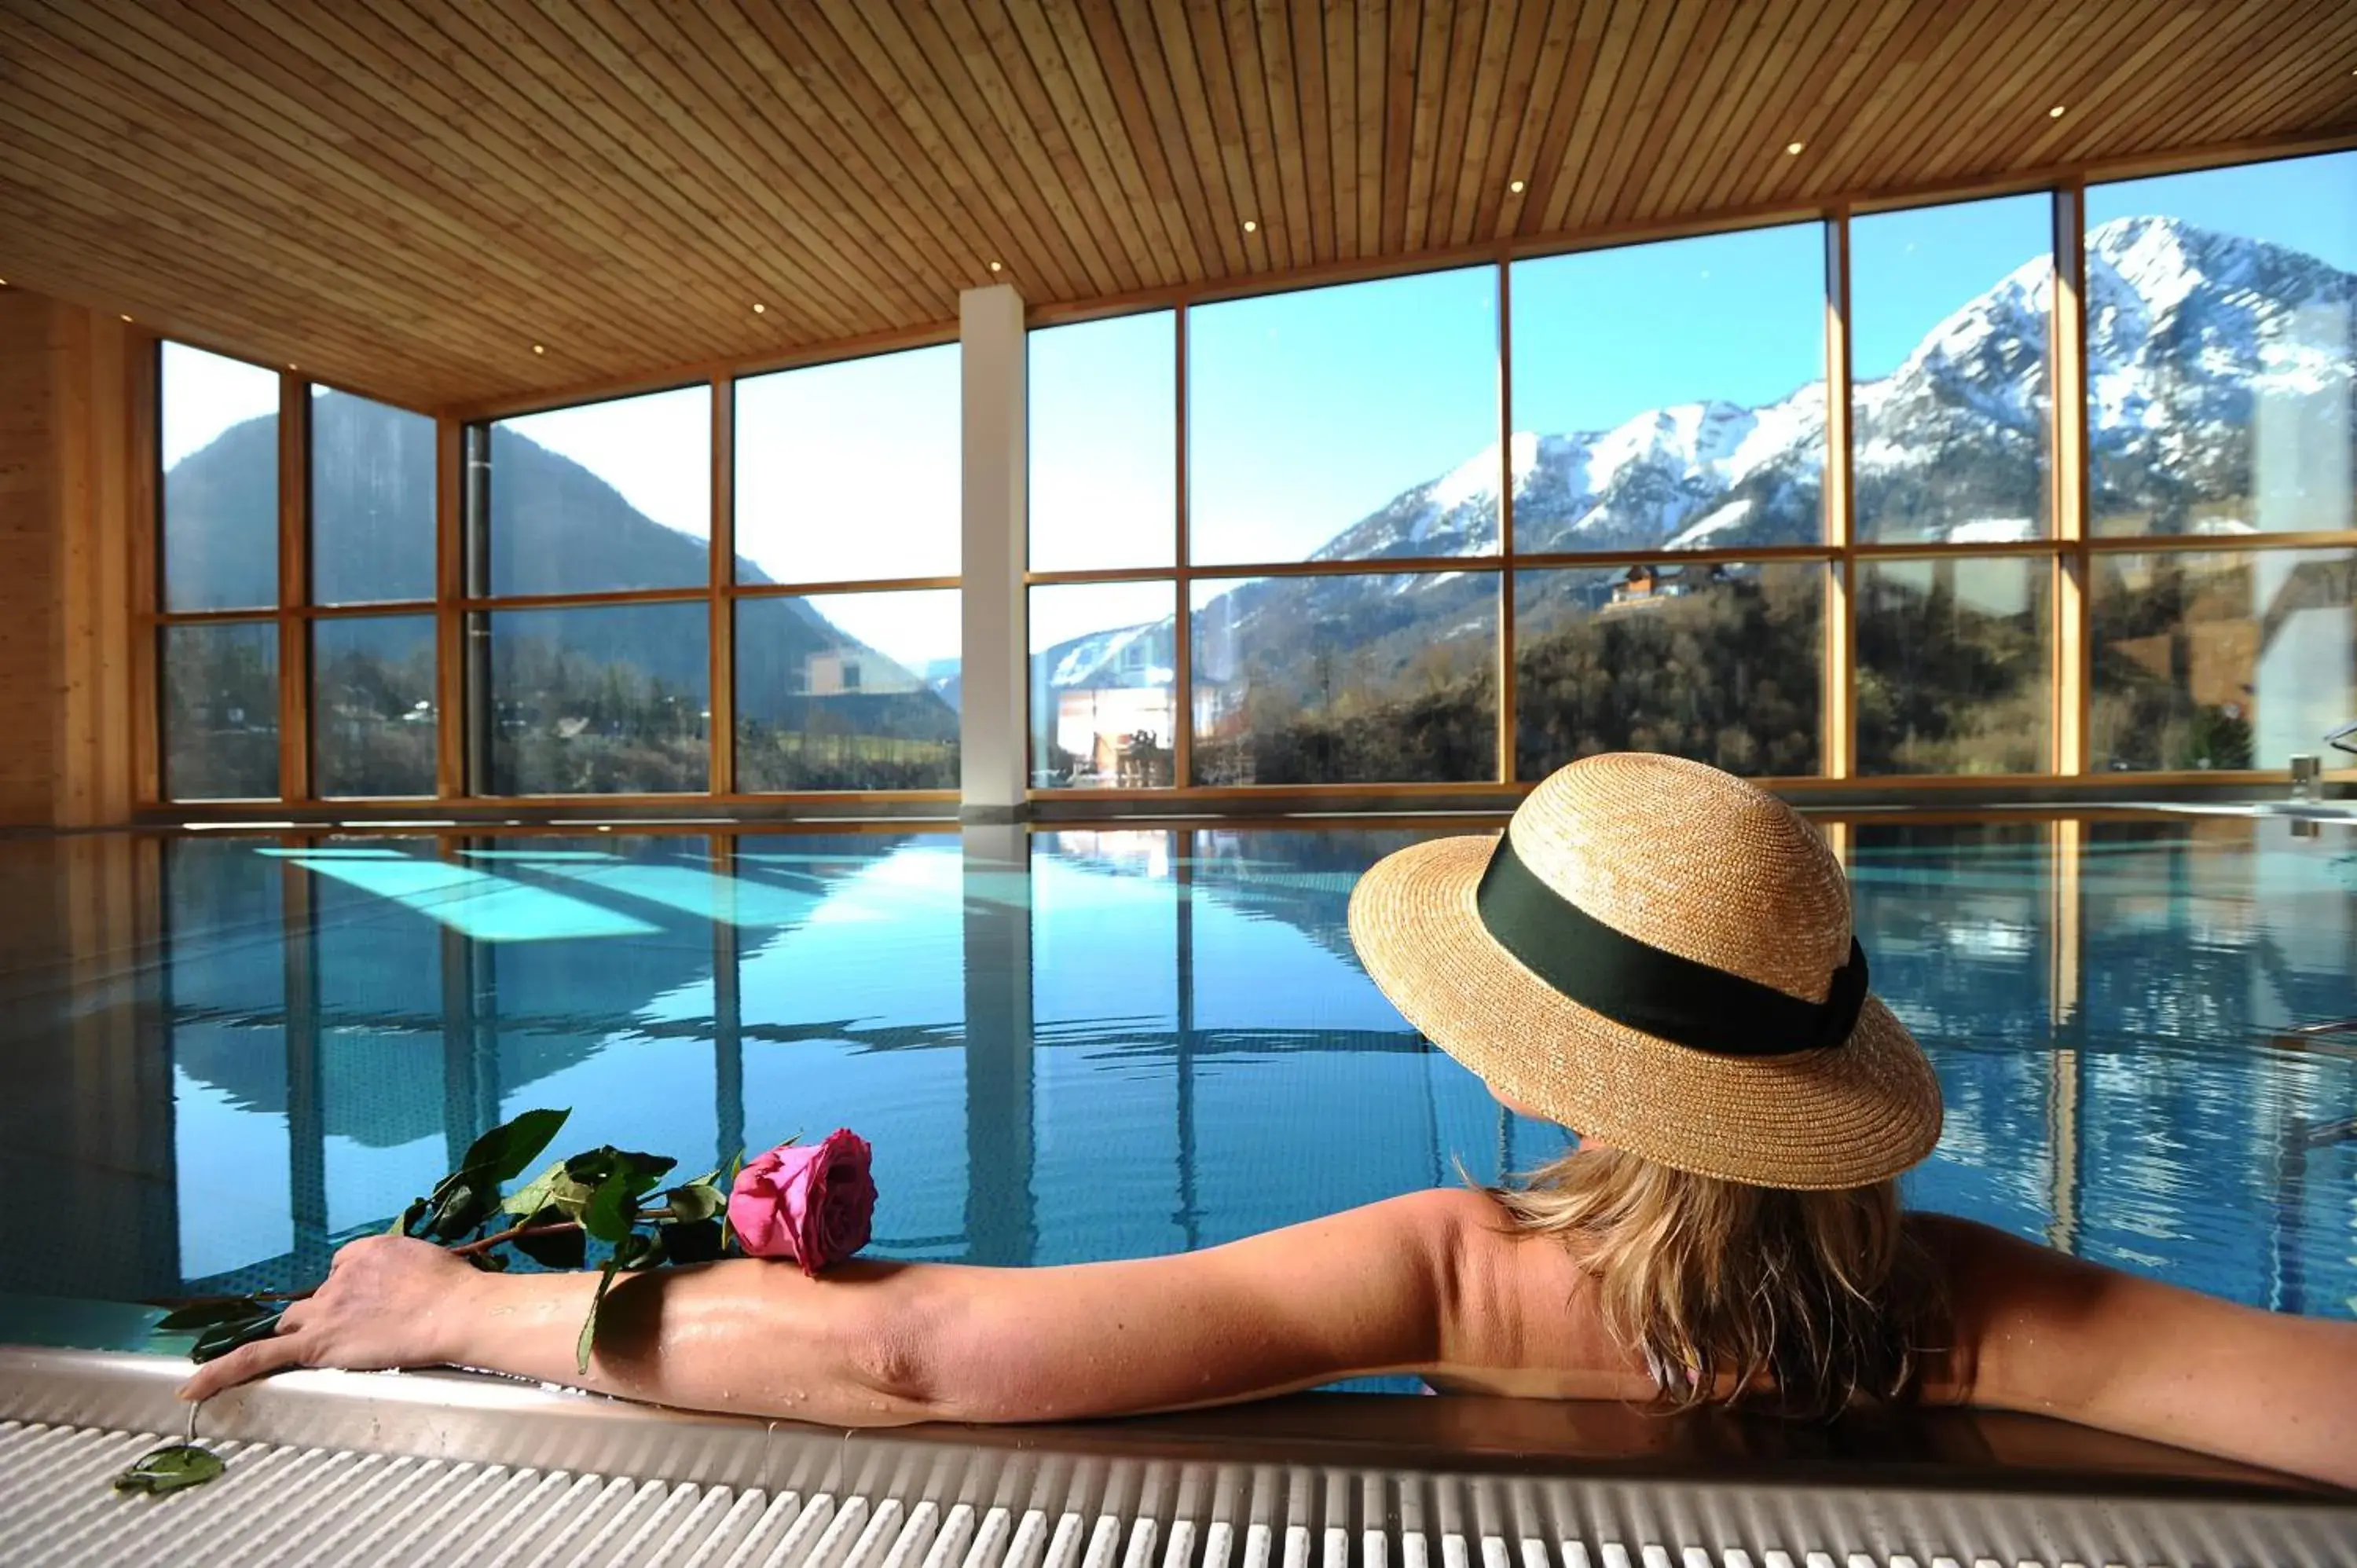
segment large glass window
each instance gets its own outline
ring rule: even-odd
[[[2086,192],[2087,341],[2092,527],[2098,535],[2245,533],[2346,530],[2357,525],[2357,151],[2092,187]]]
[[[1850,225],[1850,348],[1852,363],[1855,523],[1857,539],[1867,542],[2003,542],[2047,536],[2051,417],[2048,358],[2052,297],[2052,198],[2043,193],[1858,217]]]
[[[2100,554],[2091,600],[2091,760],[2098,770],[2284,769],[2292,755],[2322,753],[2322,736],[2357,714],[2357,551],[2333,550]]]
[[[495,612],[470,618],[471,656],[479,660],[469,714],[479,791],[495,796],[693,792],[707,788],[708,601]]]
[[[177,800],[274,799],[280,795],[278,704],[279,629],[276,621],[202,621],[162,628],[162,785],[167,799]]]
[[[747,792],[866,789],[950,789],[958,787],[960,607],[954,589],[746,599],[736,606],[736,713],[737,787]]]
[[[281,380],[277,372],[168,341],[162,346],[160,371],[160,456],[163,473],[163,575],[161,605],[167,611],[270,608],[279,603],[278,560]]]
[[[953,344],[780,371],[736,382],[734,434],[737,573],[739,582],[802,585],[955,576],[961,554],[961,350]]]
[[[1175,584],[1157,582],[1051,585],[1031,588],[1028,597],[1032,779],[1036,787],[1168,787],[1174,782],[1176,721]]]
[[[432,796],[436,787],[436,621],[431,615],[321,618],[312,623],[312,729],[316,790],[322,798]]]
[[[1824,445],[1824,228],[1809,223],[1519,262],[1512,264],[1512,403],[1515,471],[1514,547],[1519,553],[1739,548],[1820,542]]]
[[[2046,558],[1868,560],[1857,565],[1857,759],[1861,773],[2040,773],[2050,768],[2053,693],[2050,682],[2050,562]]]
[[[1189,312],[1189,549],[1194,564],[1232,565],[1391,556],[1449,556],[1491,553],[1498,548],[1497,394],[1500,360],[1496,269],[1484,266],[1193,306]]]
[[[1176,550],[1176,316],[1168,310],[1033,331],[1028,337],[1028,560],[1034,572],[1171,567]]]
[[[328,605],[428,600],[436,594],[436,426],[431,418],[359,397],[315,387],[311,405],[310,563],[314,602]]]
[[[669,391],[497,421],[489,430],[488,515],[477,517],[489,581],[476,581],[475,591],[497,596],[586,594],[701,585],[711,578],[711,390],[706,383]]]
[[[1676,564],[1518,572],[1514,634],[1518,774],[1531,781],[1586,755],[1623,749],[1670,753],[1751,776],[1800,777],[1819,771],[1824,567],[1819,564]]]
[[[1487,572],[1197,580],[1190,587],[1194,783],[1207,785],[1481,781],[1497,778],[1497,577]]]

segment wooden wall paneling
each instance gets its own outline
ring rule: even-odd
[[[1299,93],[1302,83],[1292,49],[1287,0],[1228,0],[1223,14],[1232,55],[1238,66],[1237,86],[1253,149],[1257,188],[1265,194],[1274,192],[1281,247],[1272,244],[1272,254],[1283,254],[1288,266],[1304,267],[1332,257],[1313,218]]]
[[[1581,186],[1600,153],[1606,107],[1615,83],[1625,70],[1633,34],[1646,7],[1645,0],[1590,0],[1600,25],[1592,52],[1577,80],[1577,105],[1561,154],[1562,163],[1548,165],[1549,188],[1541,230],[1557,232],[1578,226],[1588,217],[1578,199]]]
[[[1412,252],[1435,248],[1429,231],[1441,129],[1441,106],[1445,93],[1456,0],[1426,0],[1415,38],[1408,134],[1405,153],[1406,160],[1405,209],[1402,218],[1402,249]],[[1399,157],[1401,151],[1386,146],[1387,156]]]
[[[1920,70],[1923,81],[1932,83],[1955,81],[1962,91],[1954,106],[1942,91],[1920,91],[1900,102],[1872,144],[1856,148],[1850,167],[1869,168],[1898,156],[1919,157],[1927,145],[1935,158],[1942,147],[1955,150],[1966,165],[1987,165],[1990,148],[2021,134],[2042,134],[2056,124],[2045,115],[2053,100],[2052,81],[2059,69],[2049,19],[2030,6],[1993,9],[1974,40],[1958,28],[1939,38]],[[1837,168],[1827,173],[1837,183],[1843,177]]]
[[[1695,93],[1697,80],[1725,52],[1718,47],[1731,26],[1748,27],[1752,16],[1748,10],[1688,2],[1674,11],[1641,87],[1636,114],[1639,123],[1620,138],[1620,146],[1602,186],[1600,199],[1605,209],[1629,218],[1645,210],[1650,186],[1667,170],[1674,139],[1684,123],[1684,111]]]
[[[278,495],[279,633],[279,711],[280,797],[292,802],[314,798],[309,719],[312,703],[310,627],[303,618],[284,612],[309,604],[310,395],[305,383],[296,374],[280,374]]]
[[[963,49],[978,45],[996,70],[999,86],[989,101],[1018,147],[1035,143],[1050,166],[1049,179],[1070,192],[1082,231],[1098,244],[1115,293],[1138,291],[1159,278],[1140,236],[1139,211],[1125,199],[1106,164],[1103,148],[1075,95],[1060,48],[1049,47],[1046,69],[1027,47],[1006,6],[998,0],[981,0],[981,4],[944,5],[942,22]]]
[[[447,102],[427,103],[437,124],[483,123],[496,133],[480,137],[480,156],[501,185],[531,183],[535,177],[552,187],[573,219],[550,220],[573,264],[608,276],[661,279],[664,286],[700,298],[716,296],[726,280],[719,259],[698,249],[666,248],[654,234],[662,214],[685,212],[675,191],[651,191],[630,171],[630,149],[610,141],[597,124],[565,110],[566,97],[526,69],[503,74],[496,68],[501,52],[460,6],[425,15],[396,4],[374,17],[383,49],[418,77],[449,77],[454,94]],[[801,273],[773,252],[761,257],[780,296],[776,331],[810,316],[802,299]],[[544,323],[518,313],[515,330],[521,338],[544,331],[559,338],[558,351],[572,351],[570,323]],[[575,145],[560,145],[545,126],[566,124]],[[633,209],[649,214],[654,221],[616,221]],[[518,356],[529,355],[528,341],[511,345]]]
[[[639,102],[658,105],[690,158],[703,164],[727,185],[723,196],[782,232],[811,235],[813,258],[854,316],[873,295],[909,316],[932,307],[938,292],[909,276],[872,217],[878,206],[856,189],[841,188],[813,172],[792,152],[798,138],[770,139],[762,106],[766,96],[747,99],[684,28],[692,7],[670,15],[619,6],[601,1],[582,16],[571,32],[595,27],[615,54],[605,62],[619,78],[626,71]],[[781,291],[775,282],[761,279],[762,298]],[[756,280],[748,274],[737,286],[748,294]],[[650,16],[662,16],[671,25],[647,26]],[[789,308],[797,285],[784,285]]]
[[[1243,258],[1242,272],[1264,272],[1282,263],[1280,252],[1273,252],[1272,225],[1283,226],[1281,205],[1265,201],[1254,181],[1251,145],[1244,123],[1234,66],[1227,47],[1226,32],[1215,5],[1194,8],[1172,7],[1163,28],[1166,59],[1181,68],[1175,73],[1184,78],[1183,63],[1191,60],[1207,124],[1211,127],[1215,162],[1211,168],[1224,184]]]
[[[0,825],[42,825],[52,820],[52,781],[59,738],[57,692],[59,635],[55,608],[60,573],[57,523],[69,506],[70,474],[81,471],[70,458],[68,432],[87,431],[88,390],[68,391],[58,371],[68,363],[87,364],[87,353],[74,354],[59,306],[19,287],[0,289],[0,721],[11,741],[0,753]]]
[[[985,235],[1008,267],[1029,286],[1063,295],[1085,291],[1083,263],[1067,264],[1060,248],[1050,244],[1038,226],[1038,200],[1026,205],[1006,188],[1010,173],[974,145],[971,128],[964,125],[905,23],[904,15],[889,7],[861,7],[842,0],[815,0],[815,4],[789,12],[806,41],[827,33],[856,52],[892,118],[920,153],[916,166],[955,192],[975,232]]]
[[[1503,70],[1498,59],[1485,59],[1485,41],[1496,37],[1501,48],[1512,19],[1499,19],[1504,26],[1489,26],[1500,9],[1485,0],[1457,0],[1449,24],[1448,68],[1440,77],[1440,97],[1433,107],[1440,117],[1440,130],[1433,155],[1433,196],[1424,221],[1424,242],[1433,248],[1464,243],[1457,235],[1457,214],[1480,172],[1480,158],[1473,155],[1473,171],[1469,176],[1469,155],[1476,145],[1476,93],[1486,86],[1494,99]],[[1487,140],[1487,126],[1480,130]]]
[[[1733,71],[1745,58],[1754,31],[1773,19],[1765,6],[1744,6],[1712,15],[1714,46],[1693,68],[1680,74],[1681,104],[1664,111],[1670,121],[1663,132],[1658,159],[1643,170],[1631,200],[1632,215],[1641,219],[1676,210],[1680,193],[1704,177],[1709,140],[1721,128],[1722,101]]]
[[[468,181],[471,197],[523,231],[554,230],[561,221],[547,195],[565,188],[546,178],[491,179],[482,160],[436,156],[449,120],[418,121],[422,99],[441,95],[438,72],[412,72],[398,82],[389,81],[375,50],[348,31],[339,38],[328,31],[339,18],[271,9],[224,9],[187,18],[191,34],[212,50],[210,60],[239,90],[240,107],[266,134],[325,134],[383,144],[383,168],[361,166],[373,194],[414,220],[423,242],[419,264],[432,267],[462,292],[522,278],[554,299],[573,299],[576,311],[587,306],[569,271],[526,252],[491,266],[476,240],[443,213],[441,199],[453,180]],[[304,192],[307,201],[348,207],[331,184]],[[422,133],[414,140],[382,136],[386,121],[405,122]],[[482,109],[470,103],[444,109],[460,124]],[[375,216],[363,205],[355,212],[365,223]],[[175,47],[167,33],[159,47]]]
[[[1451,163],[1452,175],[1448,219],[1439,242],[1451,247],[1470,244],[1477,237],[1477,219],[1484,209],[1494,211],[1493,183],[1501,186],[1506,177],[1497,167],[1511,145],[1513,124],[1526,107],[1529,77],[1534,67],[1535,40],[1549,9],[1544,4],[1492,4],[1483,15],[1461,152]],[[1519,59],[1513,52],[1518,45],[1523,51]]]
[[[1835,23],[1814,14],[1793,52],[1779,59],[1775,117],[1790,130],[1788,135],[1754,134],[1737,166],[1749,168],[1756,188],[1769,196],[1824,192],[1834,186],[1825,174],[1825,162],[1846,144],[1864,139],[1872,133],[1843,116],[1842,106],[1869,65],[1867,48],[1878,34],[1886,38],[1896,19],[1867,4],[1844,7]],[[1804,154],[1795,158],[1784,150],[1793,139],[1803,143]]]
[[[201,224],[180,209],[176,195],[194,175],[135,166],[121,174],[121,191],[111,191],[88,166],[73,162],[65,148],[75,135],[96,140],[132,134],[128,122],[107,125],[80,119],[71,109],[49,106],[30,94],[0,94],[0,124],[10,133],[12,160],[30,177],[42,183],[39,208],[0,192],[22,225],[12,232],[58,243],[77,224],[99,231],[43,269],[16,268],[27,282],[48,283],[59,271],[96,280],[146,316],[155,288],[141,274],[155,264],[156,249],[168,249],[183,276],[199,286],[236,271],[236,246],[259,250],[272,243],[271,232],[260,220],[231,209]],[[305,299],[290,299],[284,321],[274,326],[256,311],[216,308],[248,342],[293,343],[292,330],[329,351],[355,352],[361,338],[336,336]],[[292,242],[277,257],[277,265],[289,274],[334,269],[339,263],[327,249]],[[393,297],[354,283],[361,300],[389,308]],[[136,218],[151,239],[143,250],[124,224]],[[445,360],[445,376],[465,361],[455,355]]]
[[[1059,79],[1069,81],[1086,126],[1073,125],[1072,134],[1084,148],[1092,139],[1101,149],[1111,175],[1104,190],[1112,209],[1135,202],[1139,237],[1138,265],[1148,286],[1175,284],[1183,276],[1201,273],[1203,266],[1118,17],[1110,7],[1098,5],[1077,16],[1069,9],[1015,5],[1009,9],[1053,95]],[[1061,78],[1049,62],[1061,60]],[[1090,34],[1098,27],[1103,48]]]
[[[1399,254],[1412,250],[1408,229],[1409,182],[1418,83],[1418,61],[1426,4],[1439,5],[1443,0],[1390,0],[1386,7],[1383,124],[1380,160],[1381,184],[1381,227],[1361,252],[1365,254]]]
[[[968,149],[967,159],[982,189],[995,190],[1018,212],[1034,217],[1044,249],[1073,258],[1071,286],[1098,295],[1120,292],[1122,274],[1098,242],[1105,226],[1101,217],[1093,223],[1025,119],[982,39],[955,0],[945,0],[935,7],[909,7],[897,15],[916,53],[905,72],[915,88],[931,102],[935,119],[952,138]]]
[[[1351,91],[1349,76],[1330,86],[1325,27],[1328,0],[1286,0],[1275,22],[1287,32],[1286,43],[1298,83],[1296,134],[1300,142],[1312,255],[1329,261],[1343,258],[1333,160],[1348,118],[1335,114],[1334,93]],[[1284,81],[1273,74],[1269,89],[1273,95],[1283,93]]]
[[[68,481],[58,521],[60,560],[61,730],[53,820],[60,826],[119,825],[131,820],[134,796],[132,660],[137,631],[132,617],[133,550],[128,513],[140,487],[134,425],[143,418],[135,392],[145,353],[119,321],[60,304],[57,309],[81,319],[77,347],[87,367],[87,411],[82,439],[63,429],[59,461]],[[60,379],[81,380],[69,366]]]
[[[805,238],[813,222],[782,217],[786,209],[748,176],[728,142],[699,135],[687,108],[649,77],[661,62],[616,44],[585,8],[578,6],[555,16],[520,6],[513,13],[484,12],[496,27],[503,17],[546,59],[561,62],[578,87],[569,113],[597,122],[633,161],[651,165],[695,206],[698,225],[728,236],[741,257],[773,250],[803,259],[799,296],[790,303],[838,335],[856,331],[863,317],[860,301],[868,289],[889,295],[889,279],[877,278],[863,285],[857,267]],[[731,315],[743,314],[749,304],[741,292],[714,296]],[[751,209],[760,209],[765,220],[756,223]]]
[[[1143,87],[1160,126],[1166,151],[1174,169],[1191,175],[1196,197],[1189,217],[1199,235],[1207,225],[1217,263],[1205,256],[1205,277],[1218,277],[1247,271],[1253,252],[1249,251],[1197,56],[1194,38],[1177,8],[1146,0],[1117,0],[1123,34],[1129,39]]]
[[[1788,196],[1793,163],[1786,149],[1795,139],[1803,143],[1804,158],[1808,154],[1808,138],[1801,134],[1802,110],[1792,99],[1787,83],[1797,61],[1810,58],[1813,32],[1825,14],[1795,7],[1774,33],[1755,38],[1756,65],[1727,119],[1710,177],[1694,198],[1699,203],[1734,203],[1738,193],[1762,181],[1777,182],[1776,197]]]
[[[324,180],[301,188],[278,176],[264,154],[240,152],[250,127],[253,145],[302,137],[344,137],[351,133],[299,106],[195,35],[180,43],[151,37],[141,25],[158,26],[152,13],[135,7],[117,14],[120,28],[81,25],[64,13],[48,13],[48,32],[39,46],[55,59],[59,43],[70,43],[100,65],[92,93],[126,97],[128,83],[157,81],[174,94],[170,106],[152,100],[142,106],[171,134],[160,140],[137,136],[137,123],[114,114],[99,132],[144,145],[145,157],[113,165],[109,174],[148,182],[158,199],[148,210],[157,216],[176,211],[179,188],[253,188],[310,220],[303,225],[273,227],[232,199],[211,204],[204,218],[333,274],[338,284],[374,308],[395,309],[409,290],[456,306],[478,291],[501,284],[462,235],[443,245],[434,235],[447,221],[431,203],[410,197],[363,164],[347,171],[366,197]],[[352,264],[380,235],[366,200],[383,200],[417,221],[404,235],[418,275],[399,293]],[[41,94],[57,118],[70,111],[55,87]],[[106,97],[84,93],[72,101],[86,115]],[[554,287],[553,279],[533,278],[536,286]]]
[[[1338,32],[1347,32],[1353,67],[1347,159],[1337,156],[1337,178],[1347,166],[1351,178],[1337,196],[1350,209],[1342,226],[1349,243],[1344,253],[1354,260],[1380,252],[1383,230],[1384,193],[1384,139],[1387,125],[1390,9],[1387,0],[1335,0],[1328,34],[1339,67],[1342,56],[1334,41]]]
[[[133,805],[139,808],[160,802],[163,794],[160,711],[163,693],[159,639],[150,621],[157,605],[161,560],[162,502],[160,442],[160,349],[154,335],[135,328],[122,333],[125,418],[124,440],[124,527],[129,546],[127,576],[130,607],[130,735]]]
[[[1490,133],[1480,186],[1472,203],[1468,242],[1509,233],[1530,189],[1531,160],[1551,97],[1561,91],[1563,64],[1570,44],[1570,25],[1577,10],[1577,0],[1548,0],[1545,5],[1525,4],[1515,7],[1515,31],[1508,46],[1507,76],[1496,106],[1497,126]],[[1524,187],[1519,193],[1510,188],[1519,179]]]
[[[1631,162],[1657,154],[1660,131],[1652,119],[1665,76],[1678,65],[1677,52],[1691,30],[1703,0],[1671,0],[1643,7],[1605,102],[1604,117],[1598,128],[1601,145],[1582,168],[1575,188],[1574,205],[1588,222],[1609,221],[1621,215],[1616,202]]]
[[[2221,141],[2232,135],[2233,125],[2284,113],[2283,104],[2307,102],[2346,102],[2350,77],[2334,69],[2357,48],[2357,18],[2344,6],[2328,6],[2296,19],[2278,7],[2269,18],[2275,25],[2263,38],[2255,38],[2239,89],[2195,99],[2196,113],[2185,131],[2189,136]],[[2329,65],[2324,72],[2315,70],[2319,62]]]
[[[862,123],[829,74],[770,5],[682,8],[679,16],[710,57],[736,81],[740,95],[767,117],[767,136],[779,145],[804,146],[814,162],[822,156],[836,165],[828,185],[869,217],[886,261],[898,259],[936,317],[954,317],[956,288],[980,273],[983,260],[947,240],[907,205],[874,199],[877,193],[895,188],[915,177],[893,158],[890,148],[857,132]]]

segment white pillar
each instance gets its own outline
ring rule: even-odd
[[[963,291],[960,303],[962,360],[962,815],[969,822],[1012,822],[1023,816],[1028,780],[1027,620],[1023,582],[1027,555],[1027,349],[1023,301],[1014,287],[1005,285]]]

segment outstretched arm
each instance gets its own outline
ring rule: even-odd
[[[588,1376],[576,1374],[573,1343],[596,1281],[590,1274],[485,1275],[425,1242],[374,1238],[344,1248],[322,1290],[287,1311],[280,1333],[200,1368],[182,1391],[191,1399],[287,1366],[469,1366],[680,1407],[791,1417],[851,1427],[936,1419],[999,1422],[1071,1418],[1234,1402],[1362,1373],[1429,1368],[1451,1361],[1452,1280],[1462,1230],[1479,1223],[1477,1194],[1423,1192],[1196,1253],[1034,1270],[856,1262],[812,1280],[788,1266],[744,1260],[624,1276],[607,1299]]]
[[[1943,1261],[1953,1284],[1958,1358],[1931,1397],[2045,1414],[2357,1487],[2357,1324],[2263,1311],[2096,1265],[1972,1222],[1922,1215],[1912,1221]]]

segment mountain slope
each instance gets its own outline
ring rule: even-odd
[[[493,429],[489,570],[495,586],[526,581],[536,594],[703,585],[709,574],[709,545],[653,521],[586,467],[508,430]],[[328,392],[312,403],[314,448],[337,459],[319,463],[312,501],[315,514],[337,520],[323,545],[334,551],[329,595],[414,598],[431,596],[431,542],[418,538],[434,515],[432,424],[367,400]],[[276,420],[264,417],[234,425],[167,474],[166,571],[176,607],[246,607],[274,593],[274,565],[254,559],[276,539]],[[710,678],[705,639],[683,637],[677,605],[625,605],[530,615],[530,634],[584,658],[623,660],[673,689],[702,691]],[[739,713],[748,720],[799,721],[809,701],[796,694],[809,657],[833,649],[890,663],[831,623],[806,600],[790,599],[762,619],[762,638],[740,652]],[[346,622],[354,650],[396,660],[410,651],[405,632],[382,622]],[[911,687],[925,729],[954,734],[955,712],[913,679],[876,684]],[[740,556],[738,580],[758,585],[770,580]]]
[[[2352,372],[2357,278],[2297,251],[2160,217],[2107,222],[2088,235],[2088,331],[2094,513],[2105,532],[2244,533],[2268,528],[2349,528],[2357,441]],[[1859,535],[1884,542],[1997,542],[2040,536],[2047,488],[2049,263],[2028,262],[1936,325],[1893,372],[1855,388],[1854,453]],[[1606,431],[1514,435],[1508,451],[1521,552],[1724,550],[1821,541],[1825,387],[1815,381],[1760,408],[1703,401],[1647,412]],[[1312,627],[1320,650],[1391,650],[1376,661],[1405,670],[1411,648],[1495,635],[1471,610],[1490,585],[1449,572],[1409,578],[1375,575],[1386,557],[1477,557],[1495,551],[1501,462],[1495,445],[1340,532],[1313,559],[1367,561],[1369,576],[1272,579],[1242,585],[1199,614],[1196,646],[1250,650],[1264,676],[1303,656]],[[1567,575],[1523,579],[1530,612],[1575,591]]]

